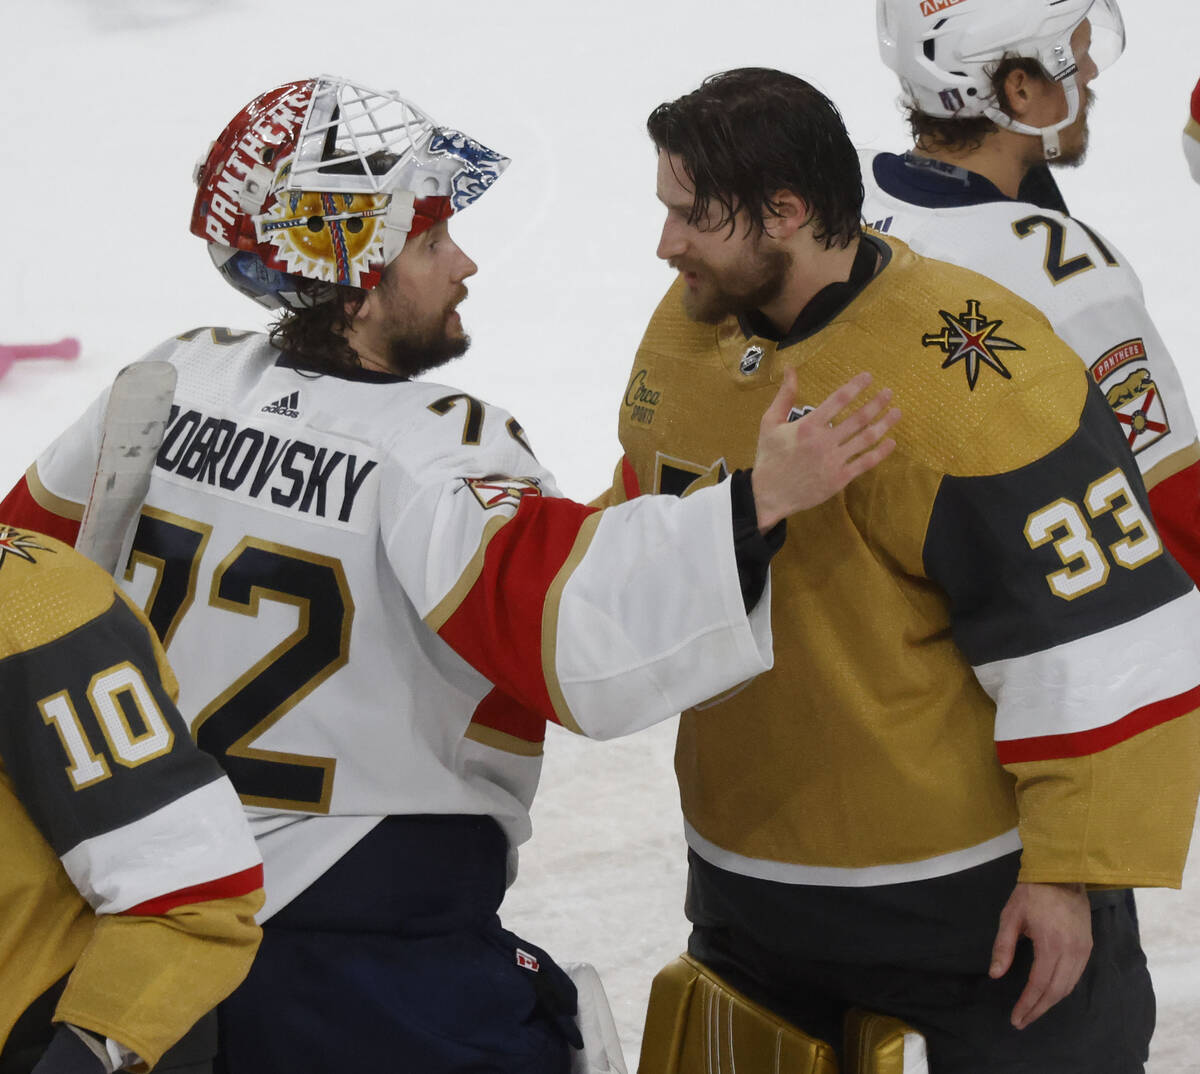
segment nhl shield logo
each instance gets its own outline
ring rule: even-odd
[[[742,374],[748,376],[757,372],[764,358],[764,351],[762,347],[753,345],[746,349],[739,363],[739,369]]]

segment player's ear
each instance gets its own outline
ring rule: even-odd
[[[808,222],[811,216],[811,211],[807,202],[791,191],[785,189],[777,192],[771,197],[770,208],[764,215],[764,232],[772,238],[781,241],[788,239]]]
[[[1020,119],[1027,113],[1034,102],[1037,91],[1043,88],[1041,81],[1031,72],[1015,67],[1005,78],[1002,86],[1001,103],[1005,111],[1014,118]]]
[[[370,317],[375,302],[373,291],[367,291],[359,295],[351,295],[341,299],[347,324],[354,325]]]

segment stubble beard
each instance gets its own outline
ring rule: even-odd
[[[1078,167],[1085,162],[1089,146],[1088,116],[1096,98],[1091,88],[1085,90],[1081,102],[1080,114],[1072,125],[1062,133],[1072,137],[1074,144],[1063,148],[1058,157],[1049,162],[1054,167]]]
[[[464,332],[452,333],[449,327],[450,315],[462,298],[458,297],[438,316],[418,325],[409,320],[397,326],[388,343],[387,357],[390,368],[398,375],[411,379],[441,366],[466,353],[470,344],[470,337]]]
[[[685,286],[683,300],[685,311],[690,319],[704,324],[717,324],[730,316],[761,308],[780,296],[792,261],[791,253],[780,249],[757,249],[747,262],[736,269],[717,274],[702,264],[690,264],[686,261],[672,262],[672,266],[679,270],[698,273],[700,287]]]

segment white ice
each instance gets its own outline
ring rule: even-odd
[[[776,66],[806,76],[838,102],[857,143],[885,149],[905,144],[893,77],[877,60],[871,0],[747,0],[727,5],[686,0],[610,0],[595,4],[545,0],[319,3],[314,0],[5,0],[0,18],[2,62],[0,343],[80,337],[84,353],[75,363],[21,361],[0,382],[0,489],[7,489],[44,444],[124,365],[163,338],[198,325],[262,326],[258,309],[220,282],[187,226],[192,164],[229,118],[258,91],[281,82],[327,72],[403,92],[434,115],[515,159],[500,185],[454,224],[455,236],[481,266],[463,311],[476,345],[445,378],[515,412],[567,492],[586,499],[606,485],[617,457],[616,407],[639,334],[672,274],[653,257],[660,220],[644,117],[655,104],[690,90],[709,72],[745,65]],[[531,844],[507,903],[506,923],[566,960],[592,960],[604,975],[631,1068],[636,1064],[646,997],[653,972],[684,948],[683,847],[671,766],[672,726],[602,745],[551,733]],[[1200,19],[1195,0],[1126,0],[1128,50],[1098,82],[1090,160],[1060,179],[1074,212],[1114,242],[1139,270],[1151,309],[1195,400],[1200,400],[1197,303],[1200,190],[1190,181],[1179,145],[1188,96],[1200,69],[1194,54]],[[1184,1074],[1200,1067],[1193,1048],[1200,1035],[1200,867],[1193,866],[1183,891],[1140,894],[1144,935],[1159,996],[1159,1025],[1150,1066],[1151,1074]]]

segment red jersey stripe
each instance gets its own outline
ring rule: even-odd
[[[462,657],[485,675],[502,693],[529,712],[558,722],[543,657],[543,620],[553,584],[571,554],[586,519],[598,510],[568,500],[526,495],[512,519],[489,541],[480,575],[437,633]]]
[[[80,519],[67,518],[44,507],[32,493],[27,479],[24,475],[0,503],[0,522],[46,534],[73,546],[80,528]]]
[[[1119,720],[1104,726],[1080,732],[1001,741],[996,743],[997,756],[1001,764],[1053,760],[1091,755],[1116,745],[1149,729],[1191,712],[1200,706],[1200,685],[1190,691],[1141,707]]]
[[[632,500],[640,496],[641,492],[634,468],[626,455],[622,457],[621,467],[622,471],[622,479],[626,500]]]
[[[159,916],[179,906],[245,895],[263,887],[263,868],[259,864],[250,869],[159,896],[122,911],[122,916]]]
[[[1148,494],[1154,520],[1168,550],[1195,582],[1200,586],[1200,460],[1155,484]]]

